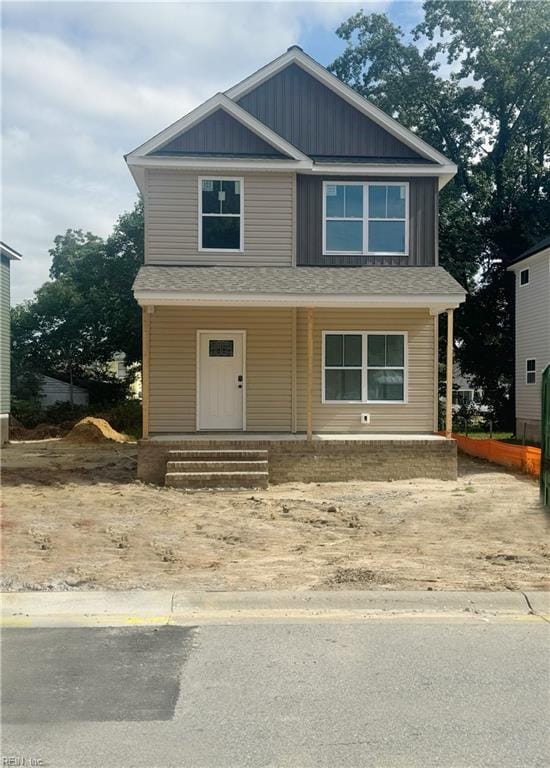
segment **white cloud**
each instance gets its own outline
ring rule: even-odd
[[[27,298],[46,279],[50,263],[48,252],[55,236],[69,228],[81,228],[106,236],[120,212],[131,207],[138,193],[121,156],[213,94],[234,84],[314,30],[332,30],[359,7],[359,3],[106,3],[38,3],[5,3],[3,13],[3,165],[2,238],[25,256],[12,270],[12,302]],[[369,10],[381,10],[387,3],[369,4]]]

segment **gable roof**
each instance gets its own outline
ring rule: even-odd
[[[23,258],[21,254],[16,251],[5,243],[0,240],[0,252],[1,256],[10,260],[20,260]]]
[[[526,250],[521,254],[517,257],[511,260],[510,265],[516,264],[549,248],[550,248],[550,236],[548,236]]]
[[[324,162],[324,158],[341,157],[350,158],[348,162],[365,162],[364,158],[390,159],[394,162],[413,159],[423,162],[434,162],[406,144],[317,78],[293,61],[240,97],[236,100],[244,108],[310,157],[315,157],[318,162]]]
[[[295,160],[306,159],[308,158],[277,134],[259,121],[222,93],[217,93],[201,105],[126,155],[127,160],[133,157],[148,155],[161,148],[177,136],[190,128],[220,108],[223,109],[256,134],[284,154]]]
[[[334,174],[340,173],[399,174],[410,172],[410,165],[414,163],[416,175],[439,176],[440,188],[456,174],[456,165],[342,82],[296,46],[292,46],[287,52],[224,93],[219,93],[126,155],[125,159],[138,185],[142,187],[145,167],[222,168],[226,170],[245,170],[249,168],[268,170],[280,170],[286,167],[300,172]],[[304,140],[290,141],[295,134],[282,128],[271,119],[272,125],[263,112],[257,108],[260,98],[255,98],[253,93],[278,75],[283,78],[288,74],[309,81],[312,87],[305,86],[304,102],[312,103],[308,91],[318,89],[318,84],[329,90],[334,101],[324,108],[333,116],[345,112],[350,126],[347,135],[350,151],[342,154],[335,143],[320,144],[311,151]],[[186,142],[182,137],[196,126],[195,141],[199,130],[206,130],[204,122],[220,109],[276,151],[274,155],[262,157],[236,152],[194,152],[189,138],[189,152],[173,151]],[[310,118],[304,120],[307,134],[314,129],[318,120]],[[384,142],[384,152],[376,151],[376,142]],[[277,108],[284,111],[285,103],[283,98]],[[330,119],[324,112],[323,119]]]
[[[403,126],[383,111],[358,94],[355,90],[339,79],[302,50],[299,46],[291,46],[285,53],[225,92],[230,99],[237,101],[270,78],[291,64],[295,64],[325,85],[365,115],[422,156],[437,163],[446,165],[452,162],[408,129]]]
[[[221,107],[150,154],[157,155],[175,155],[179,156],[188,155],[230,155],[237,156],[283,158],[289,159],[289,155],[281,152],[243,124]]]

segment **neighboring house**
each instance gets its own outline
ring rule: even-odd
[[[129,372],[133,374],[132,380],[129,386],[129,396],[133,399],[141,399],[141,373],[134,370],[130,371],[126,363],[126,354],[122,352],[115,354],[107,367],[110,373],[114,375],[119,380],[123,381],[127,379]]]
[[[10,269],[11,261],[21,260],[22,256],[12,248],[0,241],[0,368],[0,444],[4,445],[9,439],[10,390]]]
[[[550,363],[550,237],[547,237],[523,253],[512,262],[508,270],[515,272],[515,374],[516,436],[532,441],[541,441],[541,396],[542,374],[544,370]]]
[[[437,314],[450,313],[464,300],[464,290],[438,263],[438,192],[457,172],[453,163],[351,89],[296,46],[223,94],[219,93],[125,157],[145,202],[145,262],[134,283],[134,295],[143,309],[143,440],[140,445],[138,468],[140,478],[163,481],[172,449],[232,450],[231,454],[179,454],[180,463],[169,463],[165,481],[172,485],[239,484],[271,481],[428,476],[456,477],[456,444],[433,434],[437,427]],[[238,459],[255,459],[239,468]],[[251,445],[255,453],[238,453]]]
[[[488,407],[483,404],[483,390],[474,387],[468,376],[462,373],[459,365],[455,363],[453,375],[453,410],[456,411],[463,406],[474,405],[480,414],[488,412]]]
[[[59,403],[71,403],[71,384],[65,381],[45,375],[41,375],[40,380],[40,385],[39,396],[43,407],[47,407]],[[83,387],[73,384],[72,387],[72,401],[74,405],[88,405],[89,399],[88,391]]]

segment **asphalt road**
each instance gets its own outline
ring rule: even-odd
[[[8,629],[3,631],[2,765],[39,765],[57,768],[139,768],[244,768],[249,766],[307,768],[544,768],[550,765],[549,710],[550,674],[550,625],[532,616],[525,619],[372,619],[364,622],[264,623],[197,627],[67,628]]]

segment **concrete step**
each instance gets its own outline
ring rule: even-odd
[[[225,460],[194,460],[191,459],[182,461],[167,461],[167,473],[184,472],[212,472],[216,473],[223,472],[268,472],[268,464],[267,460],[254,461],[244,460],[235,461]]]
[[[180,450],[175,449],[168,452],[168,461],[267,461],[268,457],[268,450],[254,449],[212,449]]]
[[[268,471],[231,472],[186,472],[167,472],[165,478],[165,485],[171,487],[182,488],[267,488],[268,484]]]

